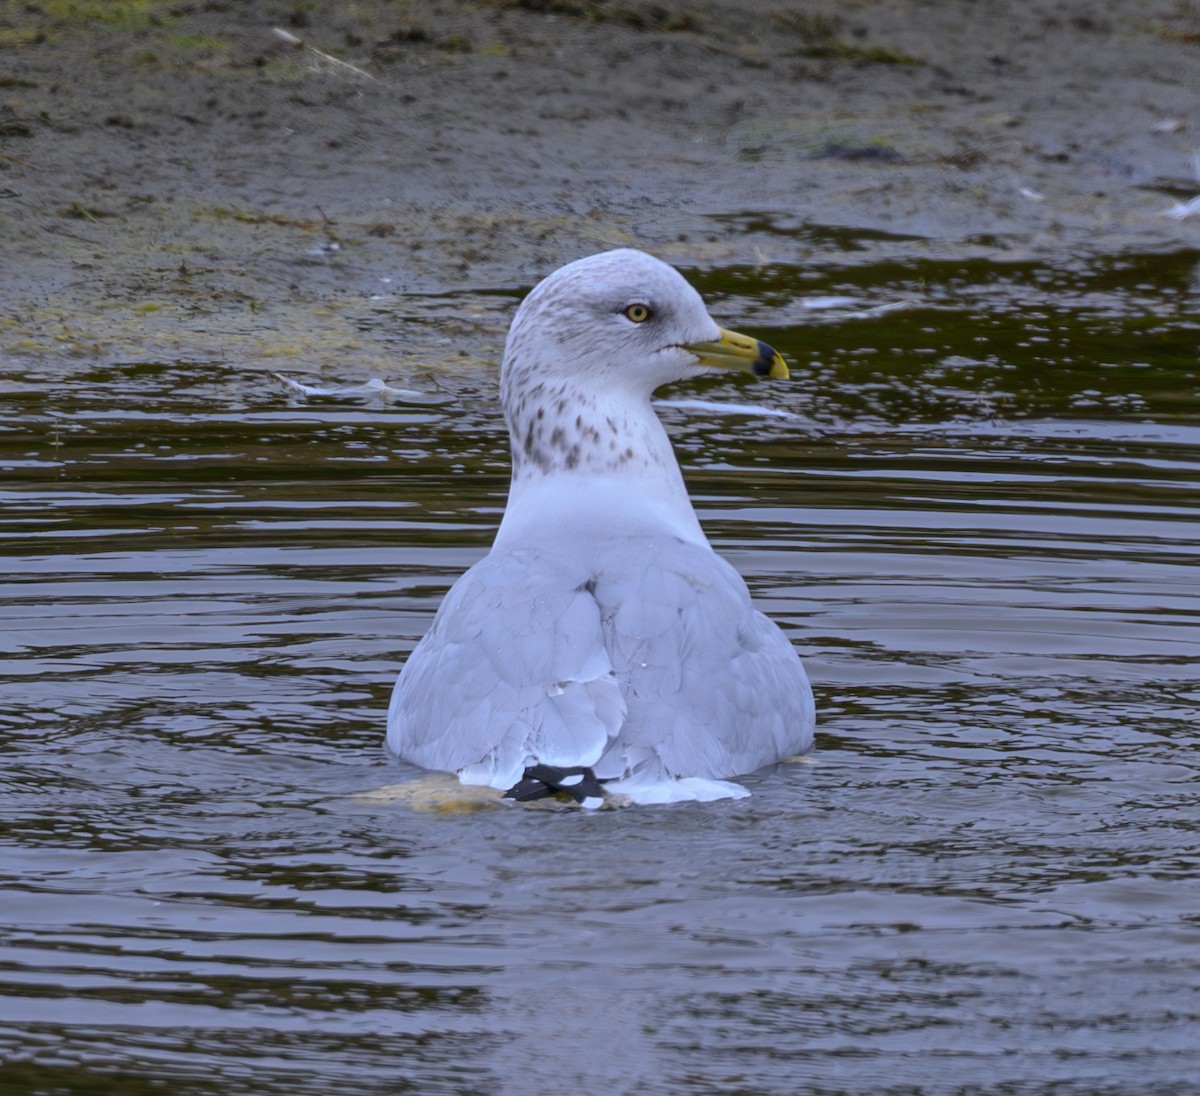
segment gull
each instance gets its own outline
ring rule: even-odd
[[[695,289],[671,266],[639,250],[621,249],[570,262],[537,285],[519,307],[506,342],[499,385],[512,451],[512,480],[506,509],[490,552],[456,581],[399,675],[388,712],[387,746],[400,757],[424,768],[457,774],[462,784],[487,786],[522,801],[554,796],[591,808],[622,801],[644,804],[743,797],[750,793],[731,779],[807,751],[814,737],[814,699],[802,662],[781,629],[753,606],[744,578],[714,551],[698,521],[667,435],[650,402],[659,386],[733,367],[764,378],[788,378],[785,360],[764,342],[718,327]]]

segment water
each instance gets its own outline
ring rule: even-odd
[[[396,382],[430,392],[425,403],[295,398],[270,377],[226,363],[7,362],[0,425],[3,653],[0,657],[0,1093],[521,1093],[545,1088],[612,1093],[1186,1093],[1200,1068],[1200,830],[1196,712],[1200,696],[1200,419],[1195,252],[1080,263],[871,263],[690,272],[723,320],[769,337],[798,365],[793,384],[707,383],[670,396],[782,407],[799,420],[664,409],[705,527],[802,652],[819,696],[819,749],[809,762],[753,775],[748,801],[597,813],[502,810],[446,815],[356,797],[414,775],[382,752],[383,714],[394,675],[453,578],[486,550],[504,504],[507,468],[493,372],[457,368],[434,389],[415,374]],[[504,319],[520,291],[470,296],[446,304]],[[804,307],[819,296],[852,298],[833,312]]]

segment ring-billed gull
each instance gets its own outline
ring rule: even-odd
[[[620,249],[582,259],[557,270],[533,289],[519,308],[508,335],[501,373],[501,394],[512,447],[512,478],[508,504],[490,553],[457,580],[399,676],[388,713],[388,747],[423,768],[457,773],[464,784],[487,785],[520,800],[562,792],[591,808],[613,791],[641,804],[745,796],[749,792],[728,780],[811,748],[814,722],[813,695],[800,659],[778,626],[754,609],[744,579],[712,549],[697,520],[666,432],[650,404],[660,385],[730,367],[780,379],[789,376],[782,357],[763,342],[719,328],[693,287],[674,268],[638,250]]]

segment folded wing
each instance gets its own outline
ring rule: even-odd
[[[625,719],[625,704],[605,645],[599,606],[589,589],[585,572],[530,548],[491,554],[464,574],[447,594],[431,628],[409,658],[396,685],[389,711],[388,745],[402,757],[426,768],[460,772],[464,782],[508,788],[518,781],[527,765],[593,766],[616,737]]]

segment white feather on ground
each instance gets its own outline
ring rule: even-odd
[[[651,406],[651,393],[663,384],[726,367],[786,377],[784,361],[765,344],[719,329],[694,289],[673,268],[643,253],[624,248],[571,263],[537,285],[519,308],[506,344],[500,388],[512,446],[513,478],[507,509],[490,553],[456,582],[398,678],[389,711],[388,744],[396,754],[422,767],[458,773],[463,783],[511,789],[532,765],[590,768],[609,790],[643,803],[743,796],[747,791],[729,780],[811,748],[815,706],[804,668],[783,632],[754,608],[742,577],[712,550],[696,519],[668,437]]]

